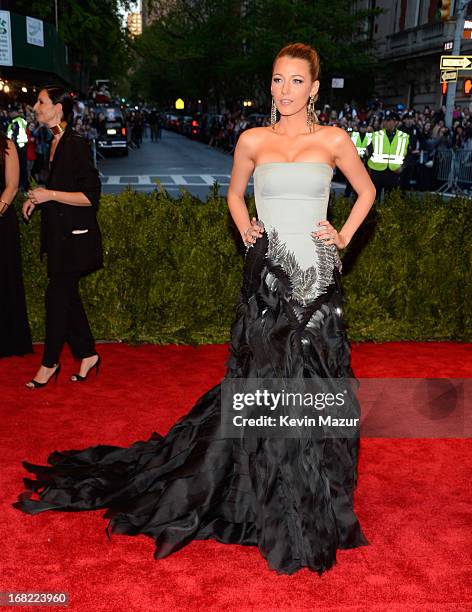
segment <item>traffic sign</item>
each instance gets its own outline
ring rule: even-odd
[[[463,56],[445,55],[441,55],[440,68],[443,69],[472,70],[472,56]]]
[[[441,82],[452,82],[457,81],[458,75],[458,71],[456,70],[442,70],[441,73]]]

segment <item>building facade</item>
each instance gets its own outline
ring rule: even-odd
[[[135,37],[142,34],[142,17],[141,12],[132,12],[128,14],[127,19],[127,23],[128,31],[131,37]]]
[[[443,89],[440,80],[440,56],[452,53],[447,49],[447,43],[452,43],[454,37],[455,15],[458,0],[451,0],[451,18],[443,22],[439,16],[440,0],[353,0],[353,9],[357,10],[378,8],[382,11],[380,15],[371,18],[365,25],[365,35],[373,40],[377,55],[381,62],[382,68],[376,76],[376,94],[388,105],[394,105],[398,103],[421,110],[427,105],[437,108],[444,103]],[[472,98],[470,93],[465,93],[465,80],[472,77],[472,72],[459,72],[457,87],[456,102],[462,106],[469,104]],[[462,39],[461,54],[472,55],[472,39]],[[467,14],[472,19],[472,3],[470,3]]]
[[[149,26],[152,22],[165,16],[168,12],[174,8],[176,3],[175,0],[162,0],[158,1],[154,0],[141,0],[141,10],[142,26],[143,28]]]

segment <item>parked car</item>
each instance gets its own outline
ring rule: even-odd
[[[97,147],[100,152],[110,151],[117,151],[124,155],[128,155],[127,135],[125,119],[119,106],[108,106],[106,107],[98,107],[96,112],[104,114],[105,120],[99,124],[97,140]]]
[[[201,124],[201,114],[198,114],[193,116],[191,121],[189,137],[192,138],[198,138],[200,134]]]
[[[166,123],[165,128],[174,131],[178,131],[179,118],[177,115],[168,113],[167,115],[166,113]]]
[[[178,128],[178,132],[183,135],[188,136],[190,136],[191,132],[191,123],[193,118],[190,116],[181,116],[179,117]]]

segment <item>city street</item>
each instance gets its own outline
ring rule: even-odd
[[[162,130],[162,139],[157,143],[145,138],[140,148],[130,150],[127,157],[110,156],[99,160],[98,166],[101,173],[103,193],[117,193],[129,185],[140,191],[153,191],[158,179],[171,195],[177,195],[182,187],[202,199],[216,180],[221,187],[221,193],[226,193],[232,166],[232,156],[219,150],[213,149],[204,144],[166,130]]]
[[[130,150],[127,157],[110,156],[99,160],[98,165],[101,175],[103,194],[118,193],[128,186],[140,191],[153,191],[158,179],[171,195],[178,195],[181,188],[185,188],[194,195],[204,199],[213,183],[217,181],[221,188],[219,193],[226,194],[232,166],[232,156],[217,149],[210,148],[205,144],[163,129],[161,141],[155,143],[146,138],[139,149]],[[333,181],[332,186],[335,191],[344,190],[344,185]],[[252,179],[248,191],[252,193]]]

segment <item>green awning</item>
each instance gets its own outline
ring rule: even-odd
[[[42,81],[46,76],[53,77],[71,85],[73,80],[68,60],[67,47],[58,35],[54,26],[47,22],[17,14],[10,11],[0,11],[0,72],[4,76],[24,78],[27,73],[32,81]],[[10,24],[10,42],[8,38],[8,20]],[[7,50],[10,43],[11,49]]]

